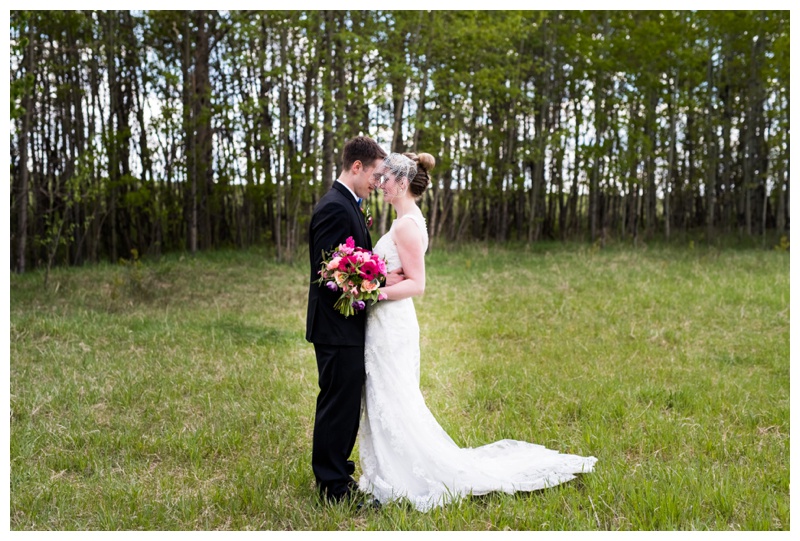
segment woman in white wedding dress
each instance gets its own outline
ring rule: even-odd
[[[427,407],[419,387],[420,372],[419,328],[412,298],[423,293],[425,286],[424,254],[429,244],[425,221],[415,201],[423,192],[430,181],[428,173],[436,163],[430,154],[393,154],[386,157],[381,189],[385,198],[395,209],[397,216],[390,229],[375,245],[374,251],[385,258],[390,271],[401,267],[406,280],[380,290],[388,299],[368,308],[365,345],[366,384],[363,396],[364,410],[359,437],[361,472],[359,489],[372,495],[382,503],[406,498],[417,510],[426,511],[469,494],[478,495],[496,491],[510,493],[543,489],[571,480],[577,473],[591,472],[597,459],[560,453],[535,444],[507,439],[476,448],[459,448],[438,423]]]

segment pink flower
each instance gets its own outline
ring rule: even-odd
[[[345,244],[341,244],[337,247],[337,251],[344,255],[349,255],[353,253],[355,246],[352,237],[348,237],[348,238]]]
[[[351,236],[346,239],[346,241],[343,250],[348,255],[352,254],[355,248],[355,244],[354,240],[352,236]]]
[[[332,270],[337,269],[341,260],[341,257],[334,257],[326,266],[327,270]]]
[[[382,301],[387,299],[388,297],[385,293],[381,292],[380,292],[378,296],[378,301]]]

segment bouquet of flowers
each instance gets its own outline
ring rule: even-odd
[[[315,282],[333,291],[341,290],[341,295],[333,307],[346,317],[353,315],[366,307],[366,302],[372,299],[372,304],[385,299],[384,294],[379,294],[378,289],[385,280],[387,273],[385,261],[377,255],[356,246],[352,237],[348,237],[345,243],[340,245],[327,254],[323,252],[319,279]]]

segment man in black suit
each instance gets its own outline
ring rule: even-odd
[[[381,166],[386,153],[369,137],[356,137],[347,142],[343,151],[343,167],[342,174],[318,203],[313,213],[309,229],[310,283],[308,301],[306,339],[314,344],[319,374],[320,391],[317,400],[313,439],[312,466],[321,495],[331,501],[340,501],[353,495],[358,488],[351,475],[354,470],[354,463],[348,460],[355,443],[359,425],[362,387],[365,381],[364,350],[366,314],[363,310],[347,318],[333,308],[341,293],[313,283],[319,278],[323,251],[328,252],[352,235],[356,246],[372,250],[372,241],[358,203],[359,198],[367,198],[379,184]],[[386,281],[390,285],[403,279],[401,273],[394,273]]]

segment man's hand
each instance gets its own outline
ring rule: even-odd
[[[402,281],[406,278],[403,274],[403,268],[399,268],[392,271],[387,274],[386,282],[385,286],[392,286]]]

